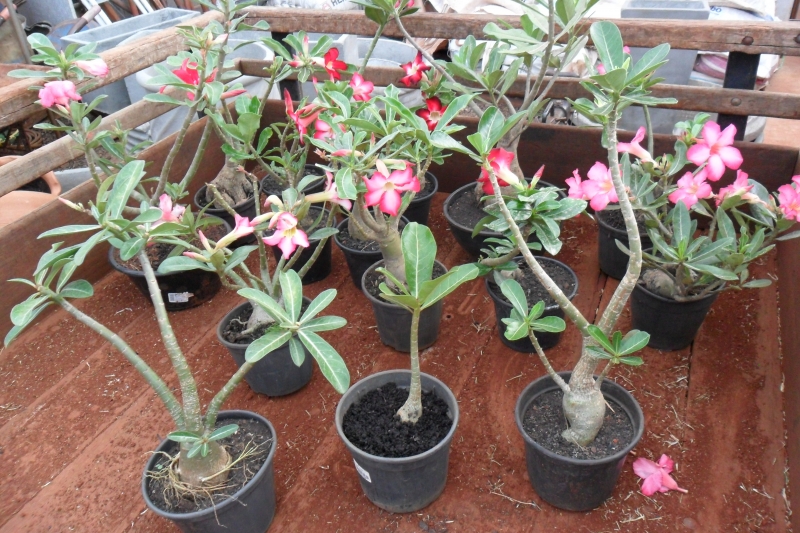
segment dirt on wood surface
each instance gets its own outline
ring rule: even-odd
[[[354,464],[336,432],[333,419],[339,396],[317,371],[307,387],[287,397],[270,398],[253,393],[243,382],[234,392],[224,408],[253,410],[270,419],[278,432],[275,464],[277,512],[270,531],[283,533],[388,532],[592,532],[786,532],[785,470],[786,464],[777,296],[775,287],[721,294],[691,348],[668,353],[645,348],[643,367],[617,369],[611,377],[633,393],[645,413],[645,434],[627,461],[612,498],[595,511],[578,513],[556,510],[537,497],[527,478],[523,444],[512,415],[521,390],[544,372],[537,357],[508,350],[497,336],[493,307],[481,280],[474,280],[445,299],[440,339],[421,354],[421,370],[443,380],[458,398],[461,414],[451,451],[447,488],[437,501],[419,512],[399,516],[378,509],[363,496]],[[146,509],[140,491],[141,472],[150,453],[173,427],[162,404],[127,362],[95,334],[61,311],[48,315],[0,355],[0,533],[60,531],[173,533],[177,528]],[[335,286],[339,293],[327,312],[347,318],[346,328],[321,334],[342,353],[354,381],[377,371],[408,367],[408,356],[381,345],[368,301],[352,283],[341,252],[335,249],[333,273],[324,281],[304,287],[306,297]],[[96,297],[75,304],[119,333],[158,371],[166,374],[169,386],[176,387],[151,307],[122,274],[112,273],[95,286]],[[242,300],[237,294],[223,290],[207,304],[170,315],[179,340],[199,381],[198,388],[205,403],[237,368],[231,357],[216,339],[215,325]],[[564,222],[564,248],[557,258],[575,269],[581,286],[573,302],[590,318],[605,305],[618,284],[598,272],[595,224],[583,217]],[[664,452],[676,461],[675,480],[690,492],[642,496],[630,462],[638,456],[656,460]],[[440,210],[445,194],[436,194],[430,224],[438,245],[438,259],[449,267],[469,260],[450,235]],[[570,323],[559,345],[547,352],[557,370],[570,369],[578,357],[581,336]],[[753,270],[759,275],[775,274],[775,255],[770,253]],[[629,330],[630,315],[626,309],[618,328]]]

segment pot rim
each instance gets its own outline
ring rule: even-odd
[[[337,405],[335,416],[335,423],[337,432],[345,445],[352,453],[353,449],[372,460],[392,465],[400,465],[415,462],[436,454],[452,440],[458,424],[460,412],[456,396],[448,386],[437,378],[424,372],[420,372],[420,377],[432,381],[435,389],[443,391],[453,399],[452,418],[452,424],[447,434],[432,448],[422,453],[408,457],[392,458],[377,456],[364,451],[353,444],[343,433],[342,422],[345,414],[343,410],[343,398],[360,384],[389,374],[409,374],[409,380],[411,371],[404,369],[394,369],[379,372],[366,376],[351,386],[342,396]],[[422,390],[426,390],[423,385]]]
[[[645,418],[639,403],[632,394],[619,384],[609,379],[604,379],[603,384],[617,389],[631,398],[635,413],[630,413],[624,406],[619,405],[629,416],[634,427],[634,434],[630,443],[624,448],[616,453],[600,459],[579,459],[558,454],[544,447],[531,438],[524,429],[522,425],[522,415],[527,407],[536,396],[531,398],[522,406],[522,400],[534,386],[545,380],[551,380],[551,386],[543,390],[538,396],[548,391],[558,389],[558,385],[554,382],[549,374],[545,374],[529,384],[518,397],[514,412],[516,425],[525,442],[533,446],[539,452],[551,458],[584,466],[591,466],[607,464],[621,460],[637,445],[643,436]],[[567,382],[573,371],[563,371],[558,373]],[[642,421],[637,429],[634,419],[634,415]]]
[[[247,208],[250,204],[255,202],[255,195],[231,207],[238,212]],[[203,185],[195,194],[193,198],[193,203],[196,208],[203,209],[204,207],[200,205],[198,198],[207,190],[207,185]],[[217,216],[222,213],[228,213],[225,209],[221,208],[208,207],[205,212],[211,215]]]
[[[376,298],[365,289],[365,283],[366,276],[372,272],[385,261],[382,257],[381,259],[374,263],[366,270],[362,276],[362,292],[368,299],[372,303],[385,307],[403,309],[400,305]],[[445,273],[449,271],[445,265],[436,259],[434,263],[440,265],[445,269]],[[428,309],[433,307],[437,304],[432,304]]]
[[[338,238],[339,232],[333,235],[334,240],[339,248],[348,252],[354,255],[358,255],[363,256],[381,254],[380,250],[372,252],[361,250],[354,249],[347,246],[342,243]],[[337,223],[336,228],[339,231],[341,226],[349,220],[349,216],[345,216],[341,221]],[[411,222],[404,216],[400,216],[401,221],[407,225]]]
[[[235,503],[239,504],[239,498],[243,496],[243,493],[250,492],[255,482],[265,475],[268,469],[273,462],[278,442],[276,430],[269,420],[256,412],[244,410],[227,410],[219,412],[218,419],[241,418],[248,418],[258,421],[267,427],[272,435],[272,444],[266,459],[259,470],[243,487],[224,501],[205,509],[188,513],[177,513],[166,511],[157,507],[150,499],[147,493],[147,465],[156,458],[154,453],[147,462],[142,475],[141,487],[143,498],[148,508],[158,515],[171,520],[186,521],[202,518],[211,514],[219,513]],[[162,447],[169,439],[164,439],[159,444],[158,448]]]
[[[654,299],[669,304],[689,304],[703,302],[709,299],[716,299],[721,294],[725,287],[724,285],[706,295],[705,297],[690,300],[680,301],[672,298],[668,298],[654,293],[650,290],[642,283],[641,274],[634,287],[634,290],[638,290],[642,291]]]
[[[559,265],[568,271],[572,276],[574,280],[574,289],[571,294],[567,295],[570,302],[576,296],[579,288],[579,280],[574,270],[566,264],[556,259],[543,256],[536,256],[537,261],[545,261]],[[511,304],[506,302],[502,293],[498,294],[490,288],[490,283],[494,283],[487,274],[484,278],[485,285],[487,292],[489,292],[491,296],[498,298],[509,307],[513,307]],[[544,310],[547,311],[553,310],[560,307],[557,303],[545,307]],[[527,265],[522,256],[515,256],[514,261],[522,260],[526,267]]]

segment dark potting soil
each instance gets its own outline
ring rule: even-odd
[[[286,185],[280,182],[270,175],[266,175],[261,182],[261,191],[268,195],[276,195],[280,196]],[[312,184],[305,189],[304,194],[310,194],[323,191],[325,186],[325,179],[322,179],[313,184]],[[321,168],[314,166],[306,166],[304,177],[307,175],[316,175],[321,177],[325,177],[325,173]]]
[[[198,491],[182,497],[176,494],[167,477],[159,475],[170,463],[170,458],[164,456],[156,464],[156,469],[148,473],[147,493],[152,502],[160,509],[174,513],[188,513],[203,510],[223,502],[233,495],[251,480],[265,463],[275,439],[267,427],[252,419],[228,419],[218,423],[218,427],[223,425],[236,424],[240,427],[236,433],[220,441],[235,462],[246,451],[253,450],[246,459],[236,463],[231,469],[230,477],[222,489],[211,491]],[[172,443],[165,453],[173,455],[178,453],[179,443]]]
[[[626,230],[624,219],[621,210],[617,209],[607,209],[600,212],[595,213],[595,216],[600,217],[607,225],[620,231],[625,232]],[[644,215],[636,215],[639,232],[642,237],[646,238],[647,234],[647,229],[644,222]]]
[[[157,270],[162,261],[169,257],[170,253],[175,249],[174,245],[162,243],[154,243],[146,247],[146,251],[149,259],[154,270]],[[228,233],[223,223],[206,227],[203,231],[204,235],[210,239],[216,241]],[[141,271],[142,269],[138,259],[136,256],[126,261],[121,260],[119,249],[114,249],[114,258],[117,264],[130,270]],[[196,246],[201,246],[200,241],[196,239],[191,243]]]
[[[540,301],[544,301],[546,307],[556,305],[555,301],[541,284],[532,271],[522,262],[520,270],[521,276],[516,278],[525,293],[528,306],[532,306]],[[564,293],[568,295],[571,294],[575,287],[575,281],[570,272],[560,265],[547,261],[540,261],[540,264],[545,271]],[[492,291],[506,302],[510,304],[508,300],[502,293],[499,287],[491,280],[489,284]]]
[[[368,273],[364,280],[363,288],[369,292],[372,296],[381,301],[386,301],[380,296],[381,292],[378,286],[385,281],[385,277],[381,274],[373,270]],[[434,263],[432,275],[432,279],[438,278],[446,273],[446,269],[437,263]]]
[[[341,227],[335,237],[339,244],[348,249],[361,251],[364,252],[380,252],[380,245],[374,240],[359,240],[349,234],[348,224],[341,225]],[[398,229],[402,234],[402,231],[405,226],[405,222],[401,219],[398,225]]]
[[[464,191],[450,202],[448,208],[448,213],[450,217],[464,227],[473,228],[477,225],[479,221],[488,216],[474,193],[474,189],[470,188]],[[548,183],[540,182],[541,185],[552,186]],[[492,231],[486,229],[483,231]]]
[[[603,424],[594,441],[584,448],[566,440],[560,435],[567,427],[562,405],[563,393],[559,388],[540,395],[533,400],[523,416],[523,429],[533,440],[545,448],[561,456],[584,460],[599,459],[613,455],[627,446],[633,438],[634,432],[633,424],[621,406],[611,398],[605,398],[611,409],[607,406]]]
[[[420,191],[416,193],[414,201],[421,200],[425,199],[433,194],[434,189],[434,185],[433,180],[427,179],[426,178],[424,187],[422,187]]]
[[[253,332],[243,336],[239,335],[246,329],[247,322],[252,314],[252,306],[247,306],[242,308],[239,312],[227,325],[223,332],[223,336],[229,343],[246,345],[251,343],[264,335],[270,325],[262,325]],[[301,315],[307,308],[309,303],[304,299],[301,308]]]
[[[343,432],[350,442],[363,451],[377,456],[395,458],[418,455],[434,447],[445,438],[452,426],[452,419],[448,416],[448,404],[431,392],[422,392],[423,413],[416,424],[402,423],[396,413],[408,398],[408,388],[398,388],[393,382],[366,393],[348,409],[343,420]]]

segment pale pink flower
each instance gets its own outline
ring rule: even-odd
[[[498,181],[498,186],[503,187],[511,185],[520,186],[520,181],[516,174],[509,168],[514,158],[514,154],[501,148],[495,148],[490,151],[487,159]],[[493,191],[488,172],[482,167],[480,176],[477,181],[482,183],[482,189],[485,194],[493,194]]]
[[[679,487],[677,483],[669,474],[673,471],[674,462],[665,454],[660,457],[658,464],[652,461],[641,457],[635,460],[633,464],[633,469],[636,475],[645,480],[641,488],[641,492],[646,496],[651,496],[657,492],[666,492],[670,490],[676,490],[685,493],[689,492]]]
[[[314,193],[306,196],[306,201],[310,203],[317,203],[329,201],[337,204],[343,207],[349,211],[352,207],[351,201],[347,199],[343,199],[339,197],[337,188],[333,174],[326,170],[326,186],[324,192]]]
[[[357,71],[352,77],[349,84],[353,91],[353,99],[356,101],[360,101],[365,102],[370,100],[371,93],[374,89],[374,84],[364,79]]]
[[[800,187],[800,175],[797,175],[792,177],[792,181],[799,187]]]
[[[691,208],[700,199],[705,199],[710,198],[713,194],[711,187],[706,181],[706,174],[704,170],[694,176],[691,172],[687,172],[677,183],[678,188],[668,196],[669,200],[673,203],[683,202],[687,208]]]
[[[77,93],[75,85],[72,81],[64,80],[66,81],[54,81],[46,83],[42,89],[38,93],[42,107],[49,108],[54,105],[58,105],[68,107],[71,101],[81,101],[81,96]]]
[[[165,222],[173,222],[177,223],[181,222],[185,210],[185,206],[173,205],[171,197],[167,194],[162,194],[159,198],[159,208],[162,213],[161,219],[155,223],[153,227]]]
[[[397,216],[402,202],[401,192],[410,191],[419,192],[421,185],[408,164],[405,169],[392,171],[388,176],[380,170],[374,173],[370,179],[363,178],[368,191],[364,198],[368,207],[379,205],[381,211],[392,216]],[[383,172],[388,172],[384,165]]]
[[[224,99],[237,97],[238,96],[247,92],[244,88],[240,89],[231,90],[221,94],[220,99],[224,100]]]
[[[568,197],[570,198],[582,200],[589,200],[589,198],[584,191],[582,185],[582,179],[577,168],[573,172],[573,178],[569,178],[564,181],[569,186]]]
[[[619,142],[617,146],[619,153],[627,152],[645,162],[653,162],[653,159],[650,153],[641,146],[640,143],[645,138],[645,127],[640,127],[631,142],[632,143],[627,143]]]
[[[328,139],[333,138],[333,134],[331,125],[324,121],[319,118],[315,120],[314,125],[315,132],[313,136],[316,139]],[[346,130],[343,124],[338,124],[338,128],[344,133]]]
[[[736,132],[736,127],[732,124],[721,131],[717,123],[709,121],[703,127],[701,139],[687,151],[687,159],[696,165],[700,165],[707,162],[708,180],[717,182],[722,176],[726,167],[735,170],[739,169],[743,161],[740,151],[732,146]]]
[[[423,73],[431,68],[423,62],[422,54],[418,52],[414,60],[401,66],[407,75],[399,80],[408,87],[409,87],[418,83],[422,79]]]
[[[586,199],[590,200],[590,206],[596,211],[600,211],[606,208],[609,203],[614,203],[619,201],[614,186],[610,170],[606,166],[597,161],[587,174],[588,179],[581,183],[581,187]]]
[[[210,260],[201,254],[194,252],[189,251],[185,251],[182,255],[202,262],[210,262]]]
[[[758,200],[757,196],[751,193],[753,186],[748,183],[748,174],[740,170],[737,173],[737,177],[732,185],[720,189],[716,201],[716,205],[720,206],[728,197],[739,196],[744,200],[749,202]]]
[[[309,247],[309,243],[308,238],[305,232],[297,227],[298,222],[296,217],[290,213],[285,211],[280,213],[270,221],[269,228],[275,228],[274,233],[270,236],[263,239],[264,243],[270,246],[276,246],[281,250],[283,258],[288,259],[298,246],[305,248]]]
[[[234,217],[235,221],[235,226],[232,231],[218,241],[215,249],[218,250],[229,245],[238,239],[244,237],[253,233],[255,228],[258,224],[257,222],[249,220],[249,217],[242,217],[236,213]]]
[[[793,219],[798,222],[800,222],[800,194],[792,185],[788,184],[778,188],[779,196],[780,208],[783,214],[786,219]],[[800,185],[800,176],[795,176],[792,180]]]
[[[86,73],[98,77],[103,78],[108,75],[109,70],[107,64],[102,59],[98,58],[99,59],[87,60],[80,60],[75,62],[75,65]]]
[[[415,4],[415,0],[408,0],[408,4],[404,7],[407,9],[412,9]],[[401,7],[402,4],[402,0],[397,0],[394,5],[396,9]]]
[[[354,154],[359,157],[363,157],[364,153],[360,151],[356,150],[348,149],[339,149],[331,153],[331,156],[336,157],[345,157]]]

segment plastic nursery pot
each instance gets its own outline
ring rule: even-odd
[[[438,191],[438,180],[432,172],[426,172],[425,177],[428,183],[432,184],[432,189],[419,192],[410,203],[403,215],[410,222],[415,222],[427,226],[430,210],[432,200],[434,196]]]
[[[501,319],[511,317],[512,305],[508,303],[497,285],[487,276],[485,280],[485,286],[494,303],[498,331],[501,342],[513,350],[523,353],[535,353],[535,349],[530,339],[526,337],[513,341],[506,338],[505,333],[507,326]],[[554,259],[540,256],[536,259],[546,269],[559,269],[567,275],[572,281],[573,289],[568,291],[564,290],[567,296],[571,301],[577,293],[579,283],[576,275],[570,267],[563,263]],[[536,332],[536,338],[543,350],[555,347],[560,340],[562,333]],[[553,304],[546,306],[542,316],[555,316],[564,319],[564,312],[557,304]],[[515,259],[523,268],[528,269],[522,256]],[[529,307],[537,302],[528,302]]]
[[[255,198],[250,198],[232,207],[236,213],[243,217],[250,219],[256,217]],[[206,214],[220,218],[229,224],[231,228],[235,227],[235,220],[233,216],[229,214],[226,209],[209,207],[206,211]],[[206,186],[204,184],[197,192],[194,197],[194,204],[197,209],[202,209],[205,205]],[[256,239],[255,233],[240,238],[233,242],[230,248],[234,248],[245,245],[255,243]]]
[[[159,286],[164,304],[167,311],[178,311],[195,307],[211,299],[221,289],[221,281],[217,273],[204,270],[198,269],[168,274],[161,274],[156,271],[155,276]],[[126,275],[146,298],[151,301],[147,281],[143,272],[125,267],[117,261],[115,248],[110,246],[108,254],[108,261],[114,269]],[[227,233],[231,230],[230,226],[223,221]]]
[[[383,259],[368,268],[362,277],[362,290],[372,305],[373,312],[376,320],[378,332],[382,343],[402,352],[410,353],[410,336],[412,316],[411,312],[397,305],[375,297],[364,288],[367,277],[379,267],[383,266]],[[421,312],[418,331],[418,349],[421,351],[430,346],[437,340],[443,307],[443,299]],[[444,265],[436,261],[439,266],[444,269]]]
[[[148,494],[148,473],[154,469],[157,462],[162,456],[157,452],[164,452],[174,447],[175,443],[166,439],[162,442],[146,464],[142,479],[142,491],[146,504],[154,513],[171,521],[184,533],[198,533],[226,531],[240,533],[262,533],[268,529],[274,517],[276,500],[275,496],[273,463],[277,442],[275,429],[267,419],[255,413],[247,411],[221,411],[218,417],[219,423],[227,420],[245,418],[255,420],[267,427],[272,436],[272,444],[265,462],[254,476],[237,492],[228,499],[204,510],[187,513],[176,513],[165,511],[155,506]]]
[[[331,242],[332,238],[328,238],[320,254],[312,266],[302,278],[302,284],[307,285],[324,279],[331,273],[332,267],[332,247]],[[311,241],[309,248],[299,248],[293,253],[300,253],[300,256],[290,269],[297,273],[311,258],[321,241]],[[282,256],[282,251],[276,246],[271,246],[273,255],[278,262]],[[318,216],[319,211],[319,207],[312,207],[310,210],[314,217]],[[327,219],[328,213],[326,209],[323,220]]]
[[[631,297],[631,309],[632,329],[638,329],[650,333],[650,339],[648,346],[661,350],[676,350],[684,348],[691,344],[695,337],[713,303],[717,298],[720,292],[714,292],[699,300],[687,301],[678,301],[655,294],[642,285],[641,280],[633,290]]]
[[[545,375],[528,385],[520,395],[515,408],[515,421],[524,441],[527,469],[531,484],[538,495],[551,505],[568,511],[586,511],[596,508],[612,495],[626,458],[642,437],[644,428],[644,415],[638,403],[631,394],[622,387],[607,379],[600,386],[604,397],[613,399],[625,412],[633,425],[633,437],[630,443],[618,452],[605,458],[590,460],[561,456],[537,444],[523,429],[523,419],[532,401],[540,395],[559,388],[549,375]],[[571,372],[559,372],[560,376],[568,382]]]
[[[459,409],[455,396],[449,388],[439,380],[425,373],[421,374],[422,391],[432,391],[448,405],[452,426],[444,439],[431,449],[421,454],[403,458],[384,458],[364,452],[352,444],[343,433],[343,419],[349,408],[366,393],[388,383],[394,383],[401,388],[409,388],[411,372],[407,370],[391,370],[370,375],[353,385],[342,397],[336,409],[335,422],[338,433],[353,458],[361,486],[368,499],[377,506],[389,512],[402,513],[411,512],[424,508],[438,498],[444,490],[447,476],[450,447],[459,419]]]
[[[619,240],[626,248],[629,246],[627,233],[624,227],[619,228],[610,223],[609,219],[611,211],[597,211],[595,215],[598,225],[598,249],[599,265],[602,272],[615,279],[622,279],[626,272],[629,260],[629,256],[619,249],[615,241]],[[640,231],[640,237],[643,249],[652,248],[652,243],[648,236]]]
[[[314,175],[319,176],[323,179],[321,179],[304,190],[304,194],[310,194],[324,191],[325,187],[325,174],[323,170],[311,164],[306,164],[304,168],[305,172],[305,175]],[[271,177],[267,176],[260,181],[260,191],[267,195],[276,195],[280,197],[284,187],[276,182],[271,179]]]
[[[251,370],[245,375],[245,380],[254,392],[272,397],[288,395],[302,388],[310,382],[313,371],[313,362],[312,355],[303,347],[305,354],[305,359],[299,367],[292,361],[288,342],[270,353],[255,364]],[[230,323],[251,309],[250,302],[244,302],[228,313],[219,324],[217,330],[217,337],[221,344],[227,348],[239,368],[245,363],[245,353],[250,344],[238,344],[227,341],[223,336],[224,331]],[[310,300],[304,298],[305,305],[309,304]]]
[[[465,195],[472,194],[475,188],[475,182],[471,182],[457,189],[447,197],[444,203],[443,208],[444,215],[449,225],[452,234],[461,247],[473,257],[478,258],[481,253],[481,249],[487,247],[485,241],[490,238],[498,238],[502,236],[501,234],[487,229],[482,229],[474,238],[472,235],[474,229],[474,225],[468,226],[458,221],[454,217],[454,204]],[[528,237],[528,242],[539,242],[534,234]],[[543,186],[550,187],[554,185],[540,180],[539,183]],[[538,255],[540,252],[532,252]],[[564,196],[562,191],[560,196]],[[484,213],[481,218],[487,214]]]
[[[369,267],[382,259],[382,254],[380,250],[374,251],[369,251],[361,250],[347,246],[340,240],[340,235],[338,232],[333,238],[337,246],[342,252],[344,256],[354,284],[360,291],[362,288],[362,279],[364,274]],[[347,224],[349,219],[346,218],[337,224],[337,228],[340,232]],[[400,223],[401,228],[410,222],[403,216]]]

